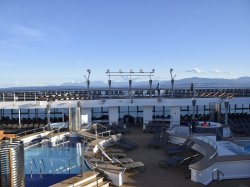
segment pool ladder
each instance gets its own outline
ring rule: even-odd
[[[83,163],[85,159],[82,155],[77,154],[75,155],[68,160],[68,164],[69,174],[71,173],[71,166],[70,162],[77,158],[79,155],[80,161],[80,173],[82,177],[83,169]]]
[[[39,163],[40,168],[39,166],[40,179],[42,179],[44,174],[45,174],[46,168],[44,162],[44,160],[42,159],[39,161],[40,165]],[[34,157],[30,162],[30,175],[32,180],[33,176],[33,164],[35,167],[36,173],[37,175],[37,167]]]
[[[33,164],[35,167],[36,173],[37,175],[37,166],[35,161],[34,158],[30,161],[30,175],[32,180],[33,176]]]
[[[44,161],[42,158],[40,161],[40,171],[39,169],[40,173],[40,177],[42,180],[43,175],[44,173],[45,175],[46,168],[44,162]],[[43,174],[42,172],[42,166],[43,168]]]
[[[219,169],[215,168],[212,172],[212,180],[217,181],[218,182],[224,178],[224,173],[222,173]]]

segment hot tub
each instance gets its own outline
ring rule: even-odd
[[[216,137],[220,139],[223,137],[225,137],[224,126],[223,124],[214,122],[206,121],[200,121],[196,122],[196,123],[194,127],[193,132],[198,133],[211,133],[216,134]]]

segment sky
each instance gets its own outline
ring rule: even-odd
[[[81,82],[85,81],[84,75],[88,75],[87,69],[91,69],[90,80],[107,82],[108,78],[106,72],[108,68],[112,72],[123,71],[127,72],[131,70],[136,71],[142,70],[148,72],[155,68],[153,80],[170,80],[170,68],[173,68],[173,75],[178,79],[194,77],[219,78],[236,78],[244,76],[250,76],[250,0],[35,0],[0,0],[0,87],[59,85],[65,82]],[[136,81],[150,79],[147,77],[132,77]],[[112,77],[112,80],[121,81],[128,77]]]

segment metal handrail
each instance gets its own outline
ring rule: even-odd
[[[71,167],[70,163],[73,159],[77,157],[78,155],[77,154],[75,155],[68,160],[68,162],[69,174],[70,174]]]
[[[116,163],[119,163],[122,167],[126,168],[125,167],[122,163],[117,157],[113,156],[112,157],[112,162]],[[114,162],[114,161],[115,161],[116,162]]]
[[[60,122],[56,123],[50,123],[46,125],[53,125],[51,124],[57,125],[59,126],[53,127],[50,129],[52,132],[53,133],[56,131],[60,132],[60,129],[64,127],[65,124],[67,124],[67,122]]]
[[[79,155],[81,159],[81,163],[80,161],[81,167],[80,165],[81,173],[81,178],[82,176],[82,172],[83,174],[82,169],[82,161],[87,159],[84,159],[86,158],[81,155]],[[97,168],[92,168],[92,172],[93,170],[96,176],[98,175],[98,174],[99,173],[94,170]],[[99,186],[98,182],[98,178],[96,177],[96,186],[98,187]]]
[[[44,162],[44,160],[42,158],[40,161],[40,177],[42,180],[42,174],[43,176],[42,171],[42,167],[43,165],[44,173],[45,175],[46,168]]]
[[[30,175],[32,180],[33,174],[33,164],[34,164],[36,171],[36,175],[37,173],[37,166],[35,161],[34,158],[30,161]]]
[[[25,131],[21,132],[16,134],[16,137],[26,136],[28,132],[30,132],[35,133],[38,129],[42,129],[44,132],[44,127],[40,127],[42,128],[37,128]]]
[[[104,164],[105,165],[105,169],[102,170],[108,169],[107,168],[107,162],[104,161],[104,160],[96,158],[96,157],[90,155],[86,155],[88,156],[86,157],[93,158],[95,163],[94,166],[95,164],[95,168],[98,168],[98,166],[97,162],[100,162]],[[86,158],[83,159],[88,160]],[[91,163],[90,161],[91,165],[94,165]],[[94,171],[94,168],[93,169]]]
[[[66,141],[66,137],[64,135],[62,139],[60,139],[60,134],[58,134],[56,139],[55,144],[56,146],[61,144],[60,141],[60,140],[64,141],[62,142],[63,146]],[[58,142],[59,142],[59,143],[58,144]]]
[[[112,130],[108,130],[100,133],[97,134],[100,135],[103,137],[105,136],[103,135],[107,133],[110,137],[111,131]]]
[[[220,181],[221,179],[220,178],[220,174],[223,178],[222,179],[224,178],[224,173],[222,172],[217,168],[215,168],[212,172],[212,178],[213,180]],[[214,177],[214,173],[216,173],[216,178]]]
[[[0,96],[0,102],[13,101],[52,101],[56,99],[59,95],[69,95],[78,93],[84,96],[84,91],[76,89],[57,89],[55,90],[48,91],[31,90],[21,91],[22,93],[14,91],[15,92],[7,91],[3,92],[3,90]],[[249,95],[244,93],[244,89],[249,89],[249,87],[224,87],[220,88],[216,87],[212,87],[200,86],[195,89],[196,93],[195,97],[197,98],[208,97],[208,96],[213,97],[219,97],[221,96],[217,94],[222,92],[219,90],[224,90],[224,92],[227,96],[234,95],[235,95],[235,89],[239,89],[241,91],[237,93],[237,97],[245,97]],[[106,98],[128,98],[129,96],[127,92],[127,95],[125,89],[117,89],[118,93],[111,97],[107,94],[102,95],[95,93],[90,93],[91,97],[89,98],[101,99]],[[180,98],[191,98],[195,95],[189,94],[185,94],[185,92],[189,91],[190,90],[189,86],[184,86],[182,87],[178,87],[176,91],[179,90],[179,91],[184,91],[184,93],[180,92]],[[160,89],[166,91],[164,92],[166,93],[161,96],[168,98],[171,96],[170,93],[170,88],[165,88],[167,89]],[[146,97],[151,97],[151,95],[149,94],[141,94],[137,95],[133,95],[133,97],[139,98]],[[145,87],[141,88],[133,88],[134,91],[139,90],[143,92],[145,91],[149,91],[149,89]],[[102,89],[93,89],[102,92],[108,90],[104,88]],[[226,91],[223,89],[231,89],[230,91]],[[60,94],[55,93],[59,90]],[[204,91],[200,91],[204,89],[206,90]],[[209,89],[214,89],[213,91]],[[212,93],[209,95],[207,94]]]
[[[222,136],[218,128],[215,128],[221,139],[222,140],[224,140],[223,135]]]
[[[87,141],[93,139],[90,137],[85,138],[84,136],[84,140],[82,142],[85,146],[87,142]]]

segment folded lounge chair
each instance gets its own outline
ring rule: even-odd
[[[194,142],[190,140],[187,139],[183,144],[172,147],[166,147],[165,150],[168,155],[173,155],[175,154],[188,152],[192,149],[191,148],[194,144]]]
[[[120,134],[112,135],[111,136],[111,137],[115,145],[117,145],[123,149],[128,150],[132,150],[138,147],[138,144],[137,144],[126,138],[122,137],[123,136],[119,133]]]
[[[122,164],[120,163],[122,167],[124,167],[126,171],[134,171],[138,173],[143,173],[146,169],[146,165],[143,163],[139,161],[135,161],[137,162],[131,162],[123,164],[122,162]]]
[[[189,165],[192,163],[193,159],[201,155],[199,154],[195,154],[195,155],[187,157],[183,157],[177,156],[173,157],[163,160],[159,161],[159,165],[164,168],[167,168],[172,166],[175,167]]]
[[[138,172],[139,173],[145,172],[144,171],[146,170],[146,166],[141,162],[137,161],[138,162],[134,162],[131,158],[127,158],[117,159],[119,158],[109,156],[102,148],[99,144],[98,149],[101,151],[102,155],[107,159],[105,159],[106,161],[103,160],[103,158],[93,158],[93,157],[89,159],[89,162],[93,163],[98,167],[102,167],[111,168],[111,165],[114,165],[115,167],[124,168],[124,170],[132,171],[131,170]],[[101,166],[100,164],[101,162]]]
[[[172,157],[169,159],[159,161],[159,165],[164,168],[173,167],[180,167],[183,172],[185,176],[185,178],[189,179],[191,176],[191,172],[189,168],[189,164],[190,165],[194,163],[199,161],[202,157],[203,156],[199,154],[195,154],[195,155],[188,157]]]

